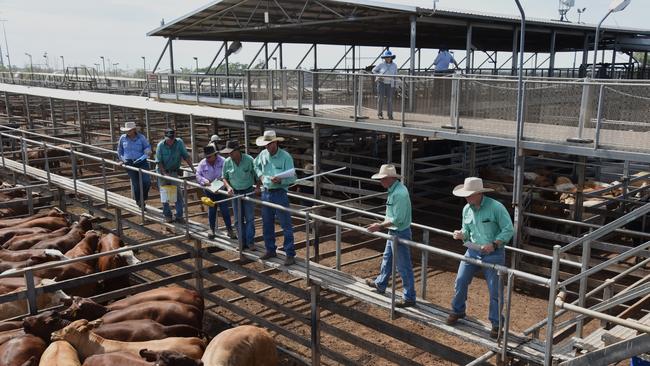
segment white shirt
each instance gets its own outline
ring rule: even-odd
[[[455,63],[455,61],[453,57],[450,52],[446,51],[442,51],[444,52],[439,52],[434,62],[435,67],[435,71],[445,71],[449,69],[450,62],[451,63]]]
[[[398,71],[397,66],[394,62],[389,63],[383,62],[374,67],[372,71],[373,74],[386,75],[397,75]],[[378,82],[382,82],[386,84],[390,84],[391,86],[395,86],[395,78],[391,77],[378,77],[377,80]]]

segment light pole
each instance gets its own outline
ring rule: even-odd
[[[576,23],[580,24],[581,22],[581,14],[584,13],[587,8],[585,7],[577,9],[578,15],[578,22]]]
[[[62,69],[64,75],[66,72],[64,57],[62,54],[60,57],[62,61]]]
[[[585,12],[586,8],[587,7],[582,7],[584,8],[579,8],[577,9],[578,15],[578,19],[577,23],[580,24],[581,22],[581,14]],[[573,71],[571,72],[575,72],[576,64],[577,51],[575,50],[574,49],[573,67]]]
[[[274,62],[274,68],[277,69],[277,57],[272,57],[272,58]]]
[[[593,63],[591,73],[592,80],[595,76],[595,70],[596,66],[599,37],[600,28],[605,19],[612,13],[622,11],[630,4],[631,0],[613,0],[610,4],[609,9],[605,16],[601,19],[596,28],[595,38],[594,45],[594,52]]]
[[[117,76],[117,65],[118,67],[119,63],[114,63],[112,64],[113,66],[114,76]]]
[[[43,55],[43,57],[45,60],[45,65],[46,71],[49,71],[49,61],[48,56],[46,51]]]
[[[105,60],[104,56],[100,56],[101,61],[102,59],[102,64],[104,77],[106,80],[106,75]]]
[[[141,56],[141,57],[143,61],[143,71],[145,82],[147,78],[146,67],[146,60],[145,56]]]
[[[198,58],[198,57],[193,57],[193,58],[195,61],[195,71],[197,75],[199,73]]]
[[[7,22],[8,21],[4,19],[0,19],[0,22],[2,22],[3,28],[3,32],[5,43],[5,49],[6,55],[8,62],[8,66],[10,74],[12,79],[12,83],[14,82],[14,78],[10,58],[9,50],[5,26],[5,22]]]
[[[33,79],[33,64],[32,55],[28,53],[25,53],[25,55],[29,57],[30,61],[30,79],[34,80]]]

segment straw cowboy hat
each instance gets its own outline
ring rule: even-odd
[[[370,179],[380,179],[384,178],[389,177],[401,178],[401,176],[397,174],[395,166],[392,164],[383,164],[380,168],[378,173],[373,175]]]
[[[208,157],[216,154],[217,152],[215,147],[211,144],[209,144],[203,148],[204,157]]]
[[[135,122],[125,122],[124,127],[120,127],[120,131],[123,132],[127,132],[133,129],[136,129],[137,127]]]
[[[494,190],[489,188],[484,188],[482,179],[475,177],[469,177],[464,180],[464,184],[456,186],[453,190],[453,195],[460,197],[468,197],[474,194],[479,193],[490,192]]]
[[[396,57],[397,56],[390,51],[391,50],[386,50],[381,56],[382,59],[388,58],[395,59]]]
[[[284,141],[284,138],[276,136],[276,132],[273,130],[266,130],[268,131],[264,131],[264,134],[256,139],[256,145],[261,147],[267,145],[272,142],[278,141],[280,142]]]
[[[241,149],[240,148],[240,146],[238,140],[231,140],[227,141],[224,149],[220,150],[220,153],[225,154],[230,154],[232,151]]]

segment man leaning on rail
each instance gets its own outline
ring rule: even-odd
[[[177,138],[174,129],[169,128],[164,131],[165,138],[157,144],[156,155],[157,169],[159,174],[166,175],[174,178],[178,178],[182,159],[186,162],[192,171],[195,172],[190,156],[181,138]],[[180,186],[178,182],[165,179],[159,179],[158,182],[161,192],[164,186],[176,186],[176,200],[175,204],[176,214],[176,222],[183,223],[183,201]],[[163,202],[163,214],[165,217],[165,222],[169,223],[173,222],[172,215],[169,202]]]
[[[389,191],[386,204],[386,214],[383,222],[371,224],[367,230],[371,232],[376,232],[387,228],[389,235],[402,239],[411,240],[412,235],[410,226],[412,222],[412,211],[410,198],[408,190],[400,180],[394,165],[390,164],[385,164],[380,167],[379,173],[372,176],[371,179],[379,179],[383,187]],[[395,307],[411,307],[416,305],[416,294],[414,284],[414,276],[410,254],[410,248],[406,245],[398,242],[397,247],[396,268],[403,282],[403,299],[396,301]],[[365,283],[379,293],[384,293],[391,276],[393,255],[392,240],[387,240],[380,268],[380,273],[375,280],[366,279]]]
[[[467,177],[463,184],[457,186],[452,190],[455,196],[464,197],[467,202],[462,211],[462,229],[453,232],[453,238],[457,240],[464,240],[467,250],[464,256],[480,260],[485,263],[505,265],[505,244],[510,241],[513,235],[513,225],[509,214],[503,204],[482,194],[494,190],[484,187],[482,179],[474,177]],[[473,277],[482,268],[477,265],[462,261],[461,260],[458,271],[455,286],[455,293],[452,303],[452,311],[447,320],[447,324],[452,325],[465,316],[468,287]],[[489,317],[492,327],[489,337],[496,339],[499,333],[499,299],[503,299],[503,290],[499,291],[499,283],[498,272],[494,269],[483,267],[484,275],[488,286],[490,299],[489,306]]]
[[[117,154],[121,164],[144,170],[149,170],[149,164],[147,160],[153,151],[147,137],[137,131],[136,122],[127,122],[119,130],[125,133],[121,135],[118,142]],[[142,191],[140,191],[140,180],[138,171],[127,169],[127,173],[130,179],[133,198],[139,206],[146,204],[150,187],[150,175],[142,173]]]
[[[263,136],[256,138],[256,145],[264,148],[253,161],[256,173],[263,186],[261,194],[262,201],[271,203],[289,208],[288,187],[296,181],[293,159],[289,153],[279,147],[279,143],[285,139],[277,136],[274,130],[265,130]],[[275,216],[279,219],[284,235],[284,249],[286,256],[284,264],[288,266],[295,263],[295,258],[294,236],[290,212],[264,205],[262,209],[263,235],[266,252],[260,259],[268,259],[276,256],[275,231]]]
[[[214,239],[217,225],[217,208],[220,211],[226,228],[228,233],[228,237],[232,239],[236,238],[231,221],[229,207],[230,201],[218,202],[227,199],[224,195],[213,191],[210,187],[214,181],[221,180],[225,164],[225,160],[218,152],[214,144],[208,144],[204,149],[204,157],[200,162],[197,168],[196,177],[199,184],[204,187],[204,194],[211,200],[218,203],[213,207],[208,207],[208,221],[210,228],[210,232],[207,239]]]

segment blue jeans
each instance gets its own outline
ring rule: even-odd
[[[218,204],[219,211],[220,211],[225,225],[228,230],[232,229],[229,207],[230,201],[222,202]],[[208,218],[210,229],[214,232],[216,228],[217,218],[217,207],[208,207]],[[207,197],[216,202],[227,198],[225,195],[221,194],[214,193],[204,188],[204,193]]]
[[[158,181],[159,189],[162,190],[163,185],[177,185],[177,200],[175,204],[176,216],[178,218],[183,218],[183,197],[181,188],[179,184],[175,182],[165,180],[164,178],[159,178]],[[163,215],[166,217],[172,217],[172,213],[170,208],[170,204],[166,201],[163,205]],[[168,175],[177,179],[178,175],[176,171],[173,172],[167,172],[167,176]]]
[[[460,263],[455,284],[455,294],[451,304],[453,313],[461,315],[464,315],[466,310],[467,290],[475,274],[482,268],[488,286],[490,299],[489,308],[489,319],[493,327],[499,326],[499,298],[503,299],[503,292],[499,293],[499,282],[498,273],[495,269],[484,268],[464,261]],[[477,251],[468,249],[464,256],[472,258],[479,259],[486,263],[505,265],[505,249],[501,247],[486,256]]]
[[[285,252],[288,257],[295,257],[295,251],[293,230],[290,213],[270,207],[262,206],[263,235],[266,251],[270,253],[275,253],[276,249],[275,240],[275,217],[277,216],[283,229],[284,239],[284,248]],[[280,205],[285,207],[289,207],[289,201],[287,191],[282,189],[270,190],[265,189],[262,193],[262,201],[264,201]]]
[[[385,82],[381,81],[377,83],[377,93],[378,97],[377,106],[377,112],[381,117],[383,110],[384,98],[386,99],[387,105],[387,112],[388,118],[393,118],[393,104],[392,106],[393,98],[393,93],[391,84],[383,83]]]
[[[243,215],[239,215],[237,200],[235,200],[233,204],[234,209],[235,225],[237,229],[238,237],[242,238],[245,247],[252,247],[254,244],[255,229],[254,222],[254,203],[249,201],[241,200]],[[254,187],[243,190],[234,190],[235,195],[240,195],[252,192]],[[242,236],[242,230],[246,234]],[[242,226],[240,228],[240,222]]]
[[[396,268],[402,280],[404,291],[403,296],[404,300],[411,301],[415,301],[416,295],[414,285],[414,275],[410,255],[410,248],[403,244],[398,243],[397,248],[397,259]],[[392,240],[387,240],[380,269],[380,273],[374,282],[380,292],[385,291],[391,276],[393,255],[392,248]],[[410,240],[412,237],[411,228],[400,231],[396,231],[390,230],[388,234],[397,236],[398,238]]]
[[[130,179],[131,185],[132,197],[136,202],[139,206],[141,204],[140,199],[141,194],[140,189],[140,185],[139,172],[127,169],[127,173]],[[151,183],[150,175],[143,173],[142,176],[142,189],[143,187],[142,196],[144,201],[148,200],[148,195]],[[131,164],[130,166],[144,170],[149,170],[149,164],[146,160],[136,165]]]

